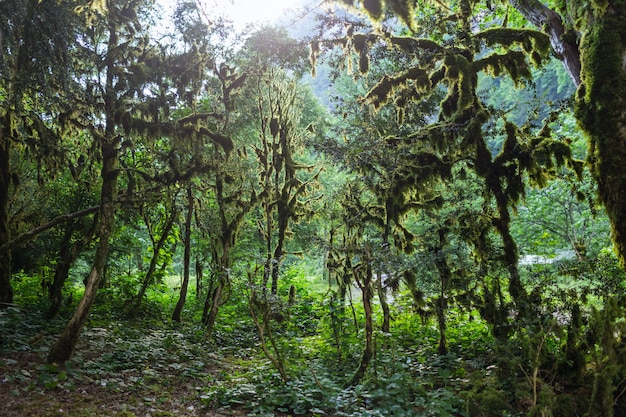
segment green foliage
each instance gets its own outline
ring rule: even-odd
[[[326,58],[328,111],[302,86],[303,48],[282,29],[269,27],[248,35],[240,50],[227,43],[228,29],[217,21],[206,27],[195,2],[183,2],[175,13],[175,44],[151,40],[141,26],[149,21],[138,1],[107,8],[100,1],[79,9],[87,19],[86,27],[61,33],[58,42],[79,40],[85,56],[69,48],[52,57],[25,41],[26,70],[34,63],[51,62],[76,52],[75,74],[61,81],[28,71],[0,81],[1,109],[0,142],[10,136],[12,166],[4,184],[11,204],[4,216],[13,229],[3,240],[54,218],[98,204],[97,186],[119,175],[119,187],[109,188],[117,215],[101,283],[74,359],[62,365],[38,363],[62,325],[61,320],[42,321],[39,313],[47,307],[45,288],[63,260],[60,245],[66,240],[74,254],[63,288],[73,307],[94,259],[90,242],[111,219],[87,216],[58,223],[13,256],[15,301],[0,312],[0,364],[15,397],[36,391],[72,396],[89,384],[157,408],[177,388],[192,407],[220,408],[219,414],[374,416],[618,415],[624,403],[624,272],[609,248],[607,220],[593,198],[598,184],[582,169],[586,143],[570,112],[571,85],[556,61],[548,61],[548,36],[526,28],[519,15],[500,3],[465,1],[447,3],[382,1],[343,1],[375,18],[375,24],[352,17],[325,16],[323,36],[311,44],[311,59]],[[178,295],[181,238],[176,213],[193,202],[191,261],[197,260],[197,287],[191,289],[184,324],[167,322]],[[597,130],[611,129],[592,117],[606,110],[593,101],[602,91],[582,88],[577,116]],[[45,86],[58,93],[62,81],[77,89],[76,114],[61,113],[61,98],[44,97]],[[108,149],[119,154],[119,165],[99,180]],[[144,301],[132,318],[123,314],[139,292]],[[539,256],[540,263],[518,266],[519,254]],[[391,11],[409,26],[405,31],[386,18]],[[24,14],[22,6],[6,0],[0,8]],[[3,48],[0,69],[15,58]],[[600,46],[591,30],[582,45]],[[12,33],[1,47],[18,48]],[[149,414],[126,408],[119,415]],[[178,195],[191,184],[190,199]],[[573,259],[557,258],[570,249]],[[577,17],[587,11],[576,3]],[[603,13],[598,2],[589,11]]]

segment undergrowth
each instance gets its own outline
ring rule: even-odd
[[[270,354],[282,361],[286,378],[279,373],[267,352],[262,352],[259,332],[251,318],[245,288],[222,308],[212,336],[208,341],[198,320],[203,303],[190,301],[185,311],[186,322],[173,324],[167,315],[176,291],[160,288],[145,301],[139,315],[128,317],[122,313],[123,302],[109,290],[102,291],[73,356],[66,364],[44,364],[46,353],[68,319],[70,308],[50,322],[42,318],[47,304],[31,287],[36,281],[23,277],[21,282],[26,298],[0,312],[0,361],[3,398],[13,401],[40,393],[62,393],[76,402],[79,394],[96,390],[126,397],[122,411],[131,416],[142,407],[155,410],[176,403],[180,410],[220,410],[221,415],[276,416],[495,416],[543,416],[602,415],[597,412],[611,406],[615,416],[622,415],[626,386],[625,355],[621,336],[624,332],[624,304],[621,296],[605,296],[606,302],[580,306],[575,299],[554,301],[555,311],[536,311],[534,319],[512,324],[512,334],[505,340],[495,338],[491,328],[476,311],[451,308],[447,318],[448,354],[438,354],[439,329],[435,320],[421,320],[412,310],[410,299],[399,293],[392,304],[391,333],[374,332],[375,353],[363,378],[354,386],[346,384],[359,364],[364,339],[362,306],[349,304],[333,322],[325,312],[332,306],[323,294],[298,290],[298,296],[291,304],[278,300],[272,307],[275,318],[265,316],[272,334]],[[379,305],[374,305],[375,315],[380,318]],[[287,297],[283,287],[278,297]]]

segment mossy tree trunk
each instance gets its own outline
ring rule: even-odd
[[[102,86],[104,92],[102,97],[103,105],[101,109],[104,125],[103,129],[93,128],[93,136],[99,145],[101,155],[102,165],[100,176],[102,180],[100,196],[98,242],[91,270],[85,281],[85,290],[76,310],[60,336],[51,347],[47,357],[47,363],[63,363],[70,359],[73,353],[81,331],[91,311],[104,273],[109,251],[110,239],[113,232],[115,217],[116,198],[118,191],[120,148],[121,139],[116,130],[115,115],[120,109],[115,90],[117,65],[116,56],[120,35],[118,31],[120,27],[116,26],[115,19],[116,14],[111,9],[107,26],[108,30],[107,49],[103,62],[106,77]]]
[[[211,242],[211,282],[208,288],[202,318],[202,322],[206,327],[204,340],[210,339],[222,303],[222,299],[230,283],[229,276],[232,264],[232,251],[237,242],[239,230],[245,217],[256,204],[258,195],[250,195],[247,201],[239,190],[235,191],[236,195],[230,194],[230,191],[224,188],[229,184],[225,179],[227,173],[219,171],[216,175],[215,190],[215,196],[218,206],[217,214],[219,218],[219,226]]]
[[[373,320],[373,304],[372,306],[373,292],[372,284],[373,278],[373,274],[371,264],[371,253],[368,253],[363,264],[356,266],[357,270],[354,275],[355,280],[361,291],[362,295],[362,300],[365,317],[365,342],[359,366],[347,384],[347,386],[355,386],[361,381],[365,374],[370,363],[374,356]]]
[[[172,315],[172,320],[179,322],[181,321],[181,316],[186,300],[190,276],[191,243],[191,225],[193,217],[194,204],[193,195],[193,190],[190,182],[187,189],[187,201],[188,205],[185,223],[184,251],[183,260],[183,280],[181,286],[179,298]]]
[[[598,184],[599,197],[605,207],[611,223],[613,241],[622,266],[626,266],[626,172],[624,168],[626,161],[626,0],[614,0],[592,5],[584,9],[585,16],[574,15],[563,18],[538,0],[511,0],[510,3],[532,23],[549,35],[554,50],[579,88],[576,97],[576,116],[581,126],[588,135],[589,145],[588,161],[594,178]],[[583,34],[581,41],[577,44],[576,29],[564,26],[564,21],[586,22],[577,30]],[[568,12],[580,12],[574,6]]]
[[[448,304],[447,303],[447,294],[449,285],[452,278],[452,271],[446,259],[444,248],[446,244],[446,236],[448,231],[445,228],[438,231],[439,241],[434,248],[434,262],[439,274],[440,283],[439,294],[436,300],[436,308],[439,331],[439,336],[438,353],[445,356],[448,352],[446,333],[447,324],[446,317]]]
[[[57,261],[53,280],[48,287],[48,297],[51,304],[46,314],[46,318],[49,320],[57,316],[63,302],[63,288],[69,276],[70,270],[78,257],[87,247],[93,240],[98,223],[96,216],[91,220],[85,219],[81,216],[67,221],[63,231],[63,237],[60,243]]]
[[[625,168],[626,164],[626,1],[609,1],[605,10],[601,15],[595,17],[593,22],[583,37],[581,44],[581,59],[582,63],[581,84],[576,97],[576,116],[589,138],[589,153],[588,158],[592,174],[597,182],[599,195],[611,222],[612,238],[622,266],[626,266],[626,172]]]
[[[9,124],[9,117],[4,117],[0,124],[0,245],[7,243],[11,240],[8,209],[9,199],[9,193],[11,181],[10,150],[10,141],[8,137],[10,127]],[[10,247],[0,251],[0,309],[13,302],[13,292],[11,284],[11,273],[12,255]]]
[[[387,300],[387,289],[385,285],[384,278],[383,274],[379,273],[377,275],[377,290],[383,316],[383,321],[381,327],[381,331],[384,333],[390,333],[391,314],[389,304]]]
[[[214,327],[222,302],[222,298],[225,290],[229,284],[229,273],[231,262],[231,249],[235,242],[231,237],[232,233],[226,233],[223,238],[221,249],[222,251],[221,256],[216,257],[218,262],[214,262],[214,269],[217,269],[217,277],[213,291],[208,293],[203,314],[203,323],[206,327],[204,341],[211,338]]]
[[[107,259],[110,239],[114,225],[115,211],[115,197],[117,193],[118,180],[119,146],[117,138],[109,132],[102,140],[102,166],[101,175],[103,180],[101,188],[99,238],[92,268],[86,282],[84,294],[75,312],[58,340],[52,345],[47,358],[47,363],[63,363],[70,359],[73,352],[81,330],[89,315],[96,297]]]
[[[130,310],[131,315],[132,315],[138,312],[139,308],[149,286],[153,283],[157,265],[159,260],[159,255],[165,244],[171,232],[176,219],[178,215],[176,208],[173,206],[170,216],[165,225],[158,240],[154,245],[152,257],[141,287]]]

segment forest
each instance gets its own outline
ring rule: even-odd
[[[214,12],[219,1],[181,0],[169,4],[152,0],[0,0],[0,402],[3,415],[12,416],[345,416],[461,416],[626,417],[626,0],[303,0],[290,19],[241,28]]]

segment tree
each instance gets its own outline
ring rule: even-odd
[[[183,280],[181,286],[179,299],[172,314],[172,320],[179,322],[181,321],[181,316],[186,300],[190,276],[191,243],[191,228],[194,212],[194,206],[193,187],[191,181],[187,187],[187,212],[185,216],[184,240],[183,271]],[[201,280],[201,276],[196,276],[197,279]]]
[[[230,140],[210,130],[213,113],[194,112],[190,115],[171,120],[170,108],[174,96],[188,98],[187,104],[192,108],[199,89],[203,87],[202,78],[207,67],[212,67],[207,50],[195,48],[176,50],[151,42],[147,25],[150,2],[132,0],[123,4],[112,2],[90,4],[96,9],[78,7],[86,19],[87,31],[81,40],[90,53],[86,66],[94,69],[81,82],[91,100],[77,104],[80,117],[74,126],[91,134],[102,161],[98,240],[92,269],[87,280],[84,294],[72,318],[48,355],[48,362],[64,362],[71,356],[80,331],[90,312],[106,265],[110,239],[114,225],[121,163],[125,151],[141,147],[139,142],[147,149],[153,149],[154,141],[173,147],[183,138],[191,143],[207,140],[228,152],[232,147]],[[123,167],[125,171],[138,174],[158,184],[169,185],[189,179],[193,174],[210,169],[200,153],[189,166],[178,163],[175,151],[156,153],[162,157],[160,163],[154,162],[153,174],[134,168]],[[132,194],[133,175],[129,175],[126,193]]]
[[[278,70],[271,69],[257,78],[255,89],[258,106],[259,143],[253,146],[259,167],[259,188],[265,196],[261,203],[263,216],[263,220],[259,220],[259,232],[265,247],[265,259],[263,287],[271,280],[271,294],[276,296],[278,289],[278,282],[281,264],[286,253],[286,239],[291,232],[289,223],[296,223],[310,214],[311,201],[315,198],[312,191],[321,170],[312,165],[306,165],[298,160],[297,155],[302,146],[303,137],[307,132],[305,128],[299,126],[301,109],[299,105],[300,94],[297,85]]]
[[[149,266],[146,272],[141,286],[130,308],[129,312],[134,315],[138,312],[148,287],[154,283],[157,273],[157,267],[160,261],[167,266],[167,260],[164,260],[163,252],[166,251],[165,246],[171,239],[173,232],[174,226],[178,217],[178,209],[176,206],[176,195],[171,195],[171,205],[157,206],[155,212],[155,216],[162,221],[160,222],[151,218],[152,211],[149,207],[145,207],[142,211],[152,245],[152,254]]]
[[[626,94],[626,69],[623,64],[623,57],[626,50],[626,4],[620,0],[595,3],[576,2],[558,3],[552,8],[548,3],[537,0],[512,0],[502,3],[511,5],[529,22],[547,35],[555,55],[562,61],[573,82],[578,88],[575,100],[576,117],[588,137],[590,151],[587,160],[594,178],[598,184],[598,195],[605,207],[611,223],[612,236],[616,251],[622,265],[626,265],[626,199],[622,192],[626,187],[626,176],[621,174],[626,155],[624,126],[626,118],[625,106]],[[412,3],[405,0],[387,0],[386,4],[411,28],[415,28]],[[382,0],[362,4],[374,20],[382,17]],[[482,10],[480,2],[463,0],[459,5],[460,11],[466,15]],[[487,2],[492,14],[502,16],[501,25],[507,27],[509,14],[500,10],[495,13],[496,3]],[[519,27],[510,28],[510,34],[522,34],[526,29]],[[442,8],[447,7],[446,3],[439,3]]]
[[[612,236],[616,251],[622,265],[626,267],[626,196],[622,193],[626,186],[626,177],[623,173],[623,167],[626,160],[626,128],[626,70],[623,59],[626,49],[626,3],[620,0],[601,2],[560,4],[552,8],[537,0],[519,0],[510,2],[528,21],[549,35],[554,52],[564,65],[578,89],[575,103],[576,117],[588,137],[589,147],[588,163],[594,178],[598,184],[598,195],[605,207],[611,223]]]
[[[13,188],[19,181],[18,173],[12,169],[12,160],[17,152],[23,152],[25,144],[37,153],[36,148],[49,150],[46,156],[40,155],[43,161],[60,161],[61,155],[54,152],[60,140],[60,125],[54,123],[71,108],[72,94],[75,90],[72,79],[72,55],[76,50],[77,23],[69,3],[58,4],[54,1],[10,1],[0,2],[0,14],[5,17],[0,24],[1,41],[0,46],[0,248],[0,309],[13,301],[13,293],[11,285],[12,248],[8,245],[12,234],[8,210]]]
[[[499,122],[497,113],[490,111],[477,93],[479,74],[494,76],[506,74],[519,86],[531,76],[530,65],[541,65],[549,47],[548,36],[530,29],[512,30],[496,26],[491,22],[482,28],[473,26],[471,2],[464,1],[458,7],[434,9],[438,24],[426,22],[424,26],[416,26],[410,9],[397,8],[406,2],[388,2],[409,25],[413,32],[407,35],[400,35],[380,23],[370,29],[358,22],[349,24],[342,35],[313,42],[311,55],[314,62],[323,45],[343,45],[348,67],[358,68],[361,73],[369,72],[371,58],[381,43],[389,48],[388,55],[399,54],[405,59],[401,68],[390,68],[362,99],[378,110],[388,106],[396,109],[399,125],[411,110],[410,105],[443,92],[436,121],[431,118],[427,127],[386,137],[386,143],[392,146],[408,146],[416,149],[397,180],[398,184],[425,184],[424,175],[448,179],[452,173],[460,174],[467,171],[451,169],[464,163],[484,182],[484,199],[494,208],[490,221],[501,240],[504,253],[502,260],[507,269],[509,292],[517,305],[520,314],[526,314],[527,296],[519,274],[517,246],[510,232],[511,212],[524,194],[526,178],[532,183],[544,186],[556,166],[568,166],[580,174],[583,165],[572,158],[570,149],[566,141],[552,138],[548,123],[538,130],[518,127],[504,117]],[[382,19],[381,1],[363,4],[371,17],[377,20]],[[497,136],[503,138],[500,148],[493,151],[489,140]],[[430,147],[419,147],[426,142]]]
[[[206,191],[211,199],[209,218],[211,223],[211,281],[205,301],[202,322],[206,327],[205,340],[211,336],[222,303],[224,294],[229,288],[233,254],[241,227],[246,216],[258,203],[260,196],[249,184],[248,172],[240,167],[246,165],[246,144],[237,143],[236,153],[240,158],[230,158],[231,152],[224,153],[216,145],[213,150],[213,159],[216,163],[211,179],[207,181]],[[248,74],[240,72],[225,64],[215,70],[216,77],[219,82],[216,90],[223,117],[219,127],[219,131],[230,136],[234,130],[230,124],[233,111],[236,107],[233,96],[244,84]]]

